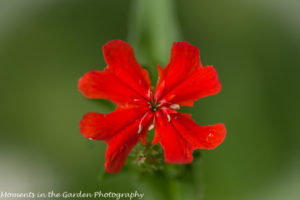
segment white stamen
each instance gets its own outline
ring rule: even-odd
[[[140,134],[142,131],[142,123],[144,119],[148,114],[148,112],[145,114],[144,115],[140,121],[138,130],[138,134]]]
[[[89,140],[93,140],[93,138],[88,138]]]
[[[172,121],[171,120],[171,118],[169,114],[167,114],[168,122]]]
[[[138,134],[140,134],[142,132],[142,128],[141,123],[139,125]]]
[[[151,96],[151,90],[149,88],[147,95],[148,98],[152,97]]]
[[[176,110],[180,109],[180,105],[178,104],[174,104],[170,105],[170,108],[174,110]]]
[[[149,131],[153,129],[154,128],[154,124],[151,124],[148,129]]]
[[[159,107],[165,103],[166,103],[166,100],[164,99],[160,101],[158,107]]]
[[[133,101],[141,101],[141,99],[133,99]]]

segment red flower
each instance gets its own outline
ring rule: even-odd
[[[216,71],[213,66],[207,66],[203,67],[200,61],[199,50],[194,46],[186,42],[174,42],[171,52],[171,58],[169,64],[163,69],[158,65],[159,79],[154,93],[150,82],[148,72],[136,61],[132,47],[128,43],[118,40],[113,40],[103,46],[103,51],[107,66],[104,71],[91,71],[85,74],[79,81],[78,88],[87,98],[101,98],[108,99],[117,104],[116,110],[108,114],[90,113],[85,114],[80,122],[80,130],[84,137],[95,140],[102,140],[106,142],[108,146],[106,151],[105,160],[106,158],[105,166],[106,172],[111,173],[119,172],[124,164],[129,153],[134,146],[140,141],[145,145],[148,130],[154,124],[155,130],[155,134],[152,144],[159,142],[164,150],[165,158],[165,162],[170,163],[190,163],[193,159],[192,153],[194,149],[212,149],[218,146],[224,140],[226,133],[225,125],[221,123],[214,125],[204,126],[200,126],[193,121],[188,114],[184,114],[177,111],[181,106],[193,106],[193,102],[201,98],[218,93],[221,89],[221,85],[218,79]]]

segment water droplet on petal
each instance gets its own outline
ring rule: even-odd
[[[206,139],[206,141],[209,141],[210,137],[214,136],[214,134],[213,133],[209,133]]]

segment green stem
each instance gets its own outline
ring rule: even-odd
[[[128,40],[135,50],[135,53],[139,61],[144,67],[148,69],[153,80],[156,82],[157,76],[156,69],[156,65],[159,64],[163,66],[168,62],[170,53],[170,49],[174,41],[180,40],[180,33],[177,21],[175,17],[173,1],[171,0],[133,0],[131,7],[131,14],[129,22],[129,27]]]

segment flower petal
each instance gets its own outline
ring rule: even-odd
[[[200,53],[197,47],[192,45],[187,42],[175,42],[172,47],[170,61],[168,65],[163,69],[158,66],[159,76],[159,81],[156,88],[155,97],[158,101],[167,93],[187,78],[194,72],[196,68],[201,66],[200,57],[199,58]]]
[[[224,141],[226,133],[225,125],[220,123],[215,125],[201,126],[197,124],[191,119],[189,115],[181,113],[174,114],[170,113],[168,117],[164,112],[156,112],[155,119],[155,136],[153,140],[152,144],[159,142],[162,146],[164,150],[165,154],[165,161],[169,163],[188,163],[192,162],[193,158],[192,154],[194,149],[211,149],[215,148]]]
[[[183,138],[190,144],[193,149],[213,149],[215,148],[222,143],[225,138],[226,134],[226,129],[224,124],[220,123],[213,125],[201,126],[199,125],[195,122],[188,116],[185,114],[179,113],[175,115],[173,115],[172,122],[173,126],[180,132]]]
[[[216,94],[221,90],[221,84],[218,78],[217,73],[214,67],[212,66],[207,66],[205,67],[198,67],[191,76],[184,81],[180,84],[178,85],[166,95],[163,99],[167,102],[169,102],[179,104],[182,106],[192,106],[194,101],[198,100],[200,98]]]
[[[148,129],[148,128],[152,122],[153,118],[153,112],[148,112],[141,118],[133,123],[113,137],[109,139],[105,140],[108,145],[105,156],[105,166],[106,172],[111,173],[116,173],[120,171],[124,164],[128,155],[133,147],[136,145],[140,138],[141,137],[147,133]]]
[[[147,104],[146,99],[131,88],[122,81],[113,73],[107,70],[103,71],[98,71],[94,70],[96,71],[91,71],[86,73],[83,77],[81,77],[78,83],[78,88],[83,94],[85,96],[89,98],[101,98],[108,99],[119,105],[136,104]]]
[[[158,110],[155,115],[155,137],[153,141],[153,144],[157,142],[159,142],[162,146],[164,150],[165,158],[165,162],[172,163],[188,163],[192,162],[193,158],[192,153],[192,149],[190,145],[184,140],[182,136],[174,127],[169,121],[168,117]]]
[[[153,112],[149,111],[149,108],[140,106],[138,107],[118,108],[114,111],[108,114],[91,113],[87,113],[80,122],[80,130],[83,135],[86,138],[98,140],[104,140],[108,145],[105,157],[106,161],[105,164],[106,172],[111,173],[119,172],[124,164],[126,160],[127,156],[133,147],[139,141],[145,141],[145,137],[147,133],[149,127],[153,120]]]
[[[133,123],[147,113],[149,109],[142,107],[129,107],[125,108],[118,108],[114,111],[110,113],[106,114],[102,114],[93,112],[85,114],[79,124],[80,126],[80,130],[84,137],[89,139],[98,140],[104,140],[108,139],[112,137],[128,126]]]
[[[134,54],[132,47],[127,43],[120,40],[112,40],[103,46],[103,51],[104,55],[107,65],[107,69],[113,73],[122,81],[132,88],[139,94],[149,100],[150,99],[151,85],[149,77],[148,72],[142,68],[136,60]]]

